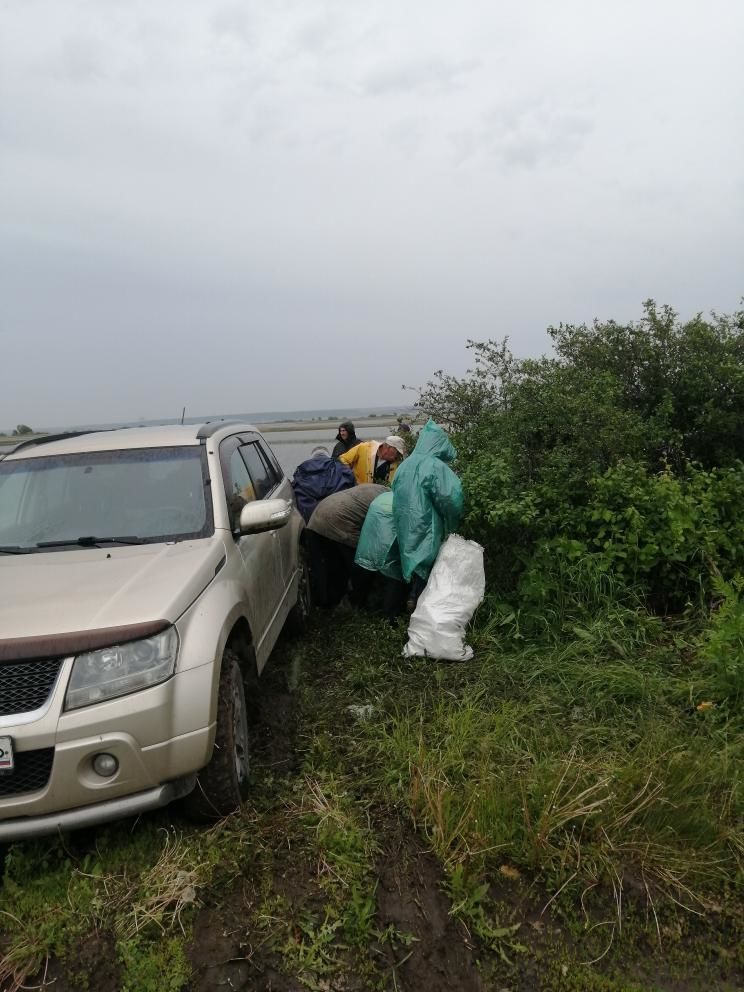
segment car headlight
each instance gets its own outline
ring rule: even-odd
[[[174,673],[180,640],[174,626],[163,632],[153,637],[79,655],[75,659],[65,699],[65,709],[71,710],[138,691],[167,680]]]

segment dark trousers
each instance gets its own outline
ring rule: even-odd
[[[347,591],[355,553],[354,549],[324,537],[310,530],[306,530],[304,539],[307,552],[311,593],[313,604],[325,609],[332,609],[340,603]]]
[[[352,604],[364,608],[379,609],[385,618],[392,621],[403,612],[408,592],[408,587],[406,583],[383,576],[377,572],[370,571],[354,564],[352,571],[350,600]]]
[[[417,573],[414,573],[410,584],[410,588],[408,596],[408,601],[415,607],[419,597],[426,586],[426,580],[422,579]]]

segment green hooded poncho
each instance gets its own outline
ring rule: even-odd
[[[396,536],[393,519],[393,492],[387,491],[376,497],[370,506],[361,531],[354,563],[367,570],[379,572],[385,576],[401,581],[402,577]]]
[[[405,581],[410,581],[415,573],[426,581],[444,539],[458,528],[463,512],[463,494],[461,482],[447,463],[454,460],[456,452],[445,431],[430,419],[420,433],[413,453],[398,467],[393,483],[393,517],[398,540],[402,571]]]

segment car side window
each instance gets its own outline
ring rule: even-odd
[[[229,511],[235,527],[243,506],[255,499],[256,495],[254,486],[245,464],[240,455],[240,449],[236,446],[229,458],[227,469],[226,492]]]
[[[256,492],[250,475],[244,461],[241,457],[240,448],[236,448],[231,455],[229,468],[231,485],[231,496],[238,496],[242,499],[243,503],[253,501],[256,497]]]
[[[279,485],[285,476],[273,452],[265,441],[257,440],[255,445],[268,468],[269,473],[273,478],[273,482],[274,486]]]
[[[242,445],[239,450],[241,455],[247,466],[257,499],[263,499],[274,489],[277,483],[276,473],[262,455],[256,442]]]
[[[274,452],[268,444],[257,441],[256,443],[264,459],[273,470],[275,474],[277,483],[281,482],[284,478],[284,472],[279,463]]]

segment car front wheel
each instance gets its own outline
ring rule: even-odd
[[[192,818],[204,821],[215,820],[235,811],[247,798],[249,791],[249,735],[245,692],[239,658],[232,650],[226,649],[223,656],[218,694],[217,723],[213,752],[209,763],[199,772],[194,790],[185,800],[186,811]]]

